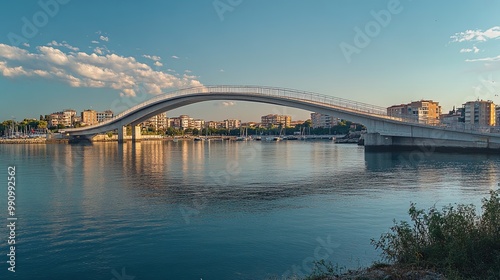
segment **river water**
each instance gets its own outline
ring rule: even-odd
[[[477,206],[500,181],[500,157],[492,155],[472,155],[444,154],[418,151],[401,153],[365,153],[364,148],[354,145],[339,145],[329,141],[238,142],[145,141],[137,144],[96,143],[89,145],[0,145],[0,159],[4,190],[0,192],[0,207],[7,224],[7,170],[10,165],[16,168],[16,273],[8,272],[7,241],[9,230],[4,226],[0,267],[0,279],[188,279],[252,279],[281,278],[290,274],[304,275],[310,272],[313,260],[324,259],[342,267],[353,268],[369,265],[380,257],[370,242],[370,238],[377,238],[392,225],[392,220],[406,220],[410,202],[416,202],[420,209],[452,203],[473,203]]]

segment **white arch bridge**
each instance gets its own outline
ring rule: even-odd
[[[419,148],[424,151],[465,149],[469,151],[485,150],[491,152],[500,152],[500,134],[469,129],[448,127],[437,125],[431,125],[389,116],[386,112],[386,108],[340,98],[292,89],[258,86],[214,85],[181,89],[158,96],[130,108],[110,119],[97,125],[68,129],[62,131],[72,138],[84,138],[91,139],[95,135],[117,130],[119,142],[123,142],[125,135],[125,126],[132,125],[132,141],[140,141],[140,129],[138,125],[151,117],[167,111],[198,102],[217,100],[228,100],[258,102],[297,108],[320,113],[334,115],[339,118],[366,125],[365,145],[368,150],[372,149]]]

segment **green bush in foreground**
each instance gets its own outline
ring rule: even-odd
[[[418,209],[412,202],[409,212],[411,223],[402,221],[393,225],[388,233],[382,234],[378,241],[372,239],[371,243],[378,249],[381,249],[383,258],[390,262],[398,265],[425,268],[431,268],[443,273],[451,279],[500,279],[500,204],[499,191],[490,191],[490,197],[482,200],[482,214],[478,215],[473,205],[450,205],[443,207],[441,211],[433,207],[427,210]]]

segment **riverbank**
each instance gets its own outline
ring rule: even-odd
[[[46,144],[47,142],[48,141],[44,138],[21,138],[19,139],[0,139],[0,144]]]
[[[237,136],[210,136],[206,137],[192,136],[178,136],[174,137],[170,136],[146,135],[142,135],[140,141],[208,141],[236,141]],[[53,138],[49,139],[43,138],[20,138],[16,139],[0,139],[0,144],[53,144],[68,143],[71,141],[67,138]],[[102,142],[117,142],[118,140],[116,135],[109,137],[106,135],[98,135],[91,140],[95,143]],[[331,140],[332,137],[320,136],[308,136],[307,138],[301,140]],[[127,136],[124,141],[132,141],[132,136]],[[290,141],[299,139],[287,139]],[[357,143],[357,139],[356,142],[351,143]]]

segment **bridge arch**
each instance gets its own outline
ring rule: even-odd
[[[369,131],[375,128],[376,123],[382,121],[393,121],[397,123],[395,119],[387,116],[385,108],[364,103],[309,92],[283,88],[252,86],[204,86],[192,88],[182,89],[158,96],[137,105],[117,115],[112,119],[94,126],[70,129],[64,130],[73,136],[98,134],[117,129],[121,126],[132,125],[137,125],[160,113],[196,103],[207,101],[222,100],[245,101],[271,104],[296,108],[326,114],[333,114],[337,117],[365,125]]]

